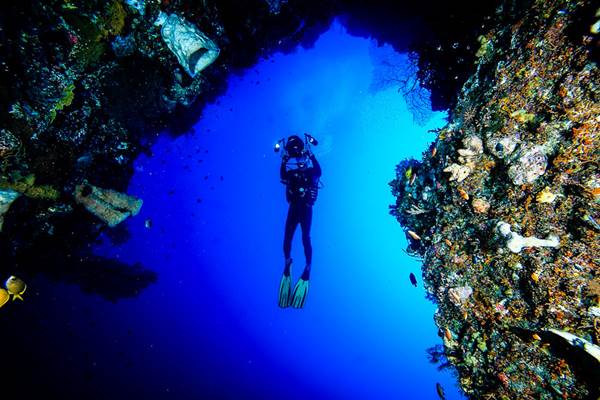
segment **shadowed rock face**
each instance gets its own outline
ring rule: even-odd
[[[407,234],[410,252],[423,259],[424,282],[431,299],[439,305],[435,319],[444,337],[444,358],[458,369],[461,387],[471,398],[532,398],[598,398],[600,367],[584,346],[595,351],[600,342],[599,285],[600,179],[598,168],[600,137],[600,74],[595,61],[599,38],[589,30],[599,17],[589,1],[534,2],[517,14],[509,2],[498,10],[495,26],[481,36],[475,73],[464,84],[448,125],[439,131],[437,139],[419,160],[406,160],[398,165],[397,178],[390,183],[397,200],[391,212],[406,229],[415,232],[421,240]],[[565,330],[582,339],[583,346],[565,344],[549,333]],[[404,173],[409,167],[418,177],[410,185]],[[468,149],[475,136],[482,145],[477,152]],[[473,290],[466,299],[457,295],[459,288]],[[469,171],[457,178],[458,170],[462,168]],[[429,211],[415,216],[416,209]]]

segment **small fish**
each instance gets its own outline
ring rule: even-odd
[[[535,282],[537,283],[539,280],[539,274],[535,272],[534,271],[531,275],[531,279]]]
[[[0,288],[0,308],[5,304],[7,303],[10,298],[10,294],[9,293],[6,289]]]
[[[152,228],[153,223],[152,219],[148,218],[144,221],[144,224],[145,228],[149,229]]]
[[[417,287],[417,281],[415,275],[411,272],[409,276],[410,281],[413,286],[416,287]]]
[[[464,189],[460,188],[459,188],[457,190],[461,198],[465,200],[469,200],[469,195]]]
[[[436,156],[437,152],[437,147],[433,147],[431,153],[431,157],[434,158]]]
[[[92,159],[92,158],[89,154],[85,154],[77,159],[76,162],[77,164],[88,165],[91,163]]]
[[[412,185],[416,179],[417,175],[418,174],[413,173],[409,181],[409,185]]]
[[[409,229],[407,233],[412,237],[410,238],[413,238],[415,240],[421,240],[421,237],[414,232],[415,231],[410,230]]]
[[[450,240],[446,239],[444,240],[446,245],[450,247],[452,247],[452,242]]]
[[[455,303],[461,303],[461,299],[459,295],[454,291],[448,291],[449,295]]]
[[[541,337],[536,333],[535,332],[532,336],[534,340],[539,341],[541,340]]]
[[[453,339],[453,336],[451,332],[448,328],[445,328],[445,330],[444,334],[446,338],[446,339],[451,340]]]
[[[440,399],[441,400],[445,400],[445,395],[444,390],[441,384],[440,383],[436,383],[436,391]]]
[[[13,296],[13,301],[18,298],[18,299],[23,300],[22,295],[25,293],[27,286],[23,280],[14,276],[10,276],[5,283],[6,290]]]
[[[405,172],[405,176],[407,180],[411,180],[410,179],[412,176],[412,167],[409,167]]]

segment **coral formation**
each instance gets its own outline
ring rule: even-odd
[[[4,158],[14,154],[17,152],[21,145],[19,140],[9,131],[5,129],[0,129],[0,158]]]
[[[589,350],[600,344],[600,320],[598,316],[600,233],[599,183],[600,137],[600,73],[593,59],[599,36],[590,36],[589,24],[593,23],[594,9],[589,1],[548,2],[537,0],[526,6],[505,1],[497,10],[496,26],[481,37],[475,73],[464,84],[448,125],[437,132],[437,139],[419,161],[407,159],[397,166],[397,178],[390,183],[397,201],[390,211],[405,228],[420,233],[421,241],[409,239],[408,253],[422,258],[424,283],[430,299],[439,304],[435,319],[445,344],[444,356],[457,370],[461,387],[470,398],[523,399],[576,399],[597,398],[600,394],[598,384],[600,365],[587,363],[575,349],[560,345],[566,341],[554,339],[558,331]],[[410,186],[403,173],[409,164],[419,175]],[[415,209],[430,210],[423,214],[414,214]],[[459,288],[473,288],[469,296]]]
[[[56,189],[48,185],[35,185],[35,176],[32,174],[22,177],[15,173],[12,180],[0,180],[0,189],[11,190],[31,198],[45,200],[57,200],[60,194]]]
[[[505,222],[500,221],[497,226],[499,233],[507,240],[506,247],[514,253],[520,253],[523,248],[534,247],[558,247],[560,243],[558,236],[550,236],[546,239],[541,239],[534,237],[524,237],[516,233],[511,231],[511,226]]]
[[[20,195],[19,193],[13,190],[7,189],[0,189],[0,231],[2,231],[3,224],[4,220],[4,214],[9,210],[10,206]]]

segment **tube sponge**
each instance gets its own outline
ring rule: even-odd
[[[216,44],[211,40],[194,25],[175,14],[168,15],[161,12],[154,24],[161,27],[161,36],[168,47],[176,56],[180,64],[192,78],[193,77],[213,62],[218,56],[220,51]]]
[[[116,191],[111,189],[102,189],[86,183],[76,186],[74,196],[77,203],[81,204],[90,212],[106,223],[110,227],[114,227],[128,217],[137,215],[143,203],[143,200]]]
[[[516,233],[511,231],[511,225],[505,222],[500,221],[497,226],[499,233],[507,239],[506,247],[513,253],[518,253],[525,247],[559,247],[559,238],[556,236],[550,236],[546,239],[541,239],[534,237],[524,237]]]

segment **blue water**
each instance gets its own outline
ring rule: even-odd
[[[433,113],[426,126],[416,126],[396,86],[376,84],[382,60],[390,55],[403,71],[408,58],[390,51],[389,47],[378,47],[372,40],[350,36],[337,21],[309,50],[300,48],[292,54],[275,54],[239,76],[231,76],[227,92],[213,104],[207,106],[192,133],[176,138],[161,133],[150,154],[137,159],[129,193],[145,199],[140,215],[126,221],[132,238],[118,246],[105,239],[94,252],[128,263],[139,262],[158,273],[158,281],[135,297],[112,303],[68,285],[57,285],[33,296],[52,298],[56,314],[45,323],[57,328],[44,337],[48,364],[64,356],[69,360],[58,363],[65,386],[84,395],[105,393],[112,398],[185,398],[338,399],[437,399],[435,383],[443,384],[448,399],[462,399],[449,372],[440,372],[427,360],[426,349],[441,342],[433,322],[435,306],[426,300],[420,277],[420,264],[402,252],[407,243],[399,224],[388,213],[388,205],[395,203],[388,186],[398,162],[407,157],[418,157],[434,137],[427,130],[444,125],[444,114]],[[282,240],[287,207],[283,186],[279,181],[279,158],[271,148],[280,137],[308,131],[321,142],[314,150],[322,166],[324,187],[315,206],[312,230],[314,256],[309,297],[303,310],[277,308],[277,292],[283,267]],[[299,229],[293,242],[294,278],[298,277],[304,265]],[[407,277],[413,271],[420,279],[415,289]]]

